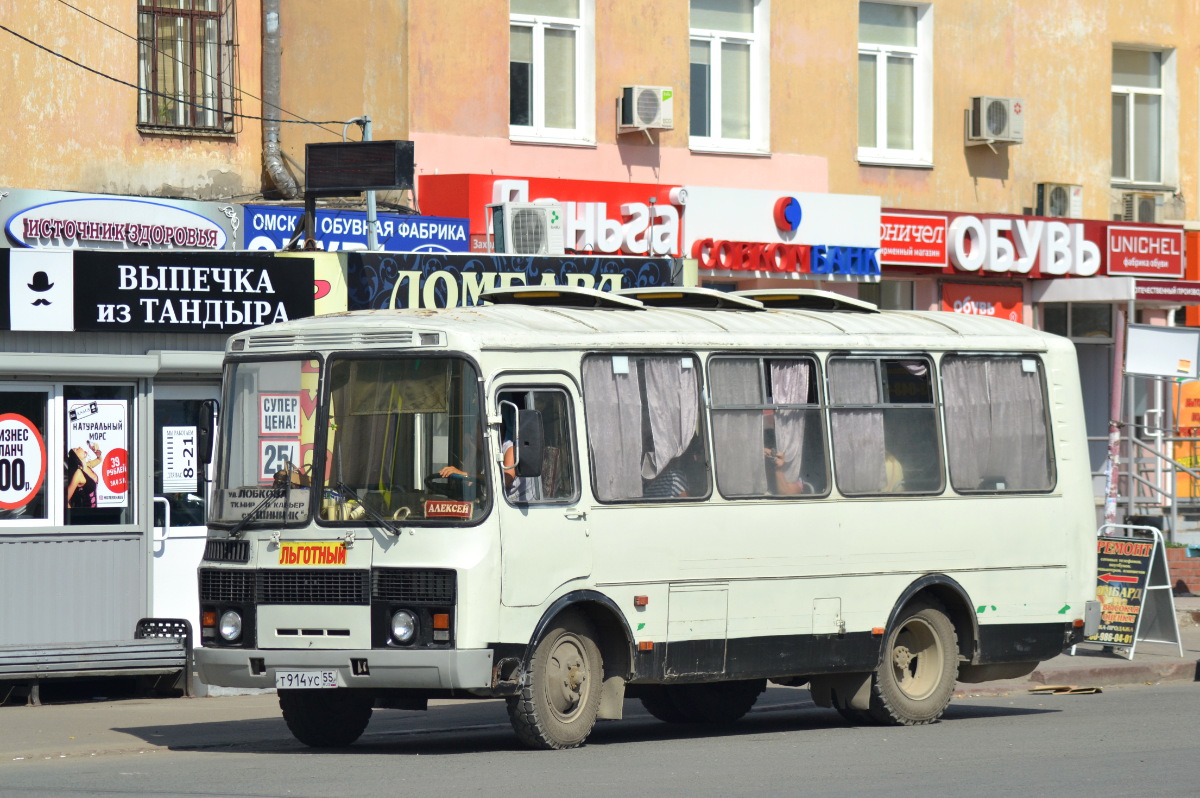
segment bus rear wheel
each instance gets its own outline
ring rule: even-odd
[[[577,747],[585,741],[595,724],[602,691],[603,669],[601,656],[591,624],[578,614],[562,616],[537,645],[520,693],[508,699],[508,715],[518,738],[527,746],[539,749],[565,749]]]
[[[957,639],[954,627],[941,606],[933,602],[914,602],[901,612],[885,640],[884,659],[873,678],[869,714],[877,723],[888,725],[921,725],[934,722],[942,715],[952,696],[957,672]]]
[[[370,694],[348,689],[282,690],[278,690],[278,699],[286,724],[297,740],[311,747],[342,747],[350,745],[360,737],[370,721],[374,699]]]

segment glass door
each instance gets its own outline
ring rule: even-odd
[[[191,622],[194,636],[198,634],[197,568],[202,558],[206,539],[206,512],[209,474],[198,474],[196,427],[202,402],[219,398],[219,387],[216,383],[199,385],[155,385],[153,421],[154,449],[154,530],[151,616],[161,618],[186,618]]]

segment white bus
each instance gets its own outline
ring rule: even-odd
[[[653,716],[674,723],[730,723],[748,712],[767,683],[809,687],[815,700],[854,723],[925,724],[942,715],[956,683],[1021,676],[1093,631],[1100,615],[1095,593],[1095,519],[1075,352],[1067,340],[996,318],[929,312],[889,312],[826,292],[768,291],[727,294],[701,289],[590,290],[515,288],[490,292],[485,306],[434,310],[377,310],[303,319],[239,333],[228,343],[208,542],[199,572],[202,646],[196,657],[201,680],[213,685],[277,689],[283,714],[296,738],[312,746],[350,745],[364,731],[374,708],[424,709],[429,698],[505,698],[518,738],[533,748],[568,748],[583,744],[598,718],[620,718],[625,697],[638,697]]]

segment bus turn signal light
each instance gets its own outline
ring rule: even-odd
[[[872,636],[882,636],[885,632],[885,628],[881,627],[874,627],[872,630]]]
[[[639,641],[638,646],[638,651],[652,651],[654,647],[654,643],[651,641]]]
[[[642,595],[638,595],[634,597],[634,606],[639,607],[648,606],[648,596]]]
[[[433,629],[442,630],[449,630],[449,613],[437,613],[432,616]]]
[[[201,614],[201,623],[202,627],[215,627],[217,623],[217,613],[214,611],[206,611]]]

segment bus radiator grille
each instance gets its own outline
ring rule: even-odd
[[[370,604],[369,575],[365,570],[286,571],[275,569],[205,569],[199,571],[200,601],[212,603],[234,602],[267,604],[366,605]]]
[[[412,604],[427,604],[445,606],[454,605],[456,597],[456,572],[452,570],[428,569],[392,569],[378,568],[373,571],[372,598],[376,601]]]

